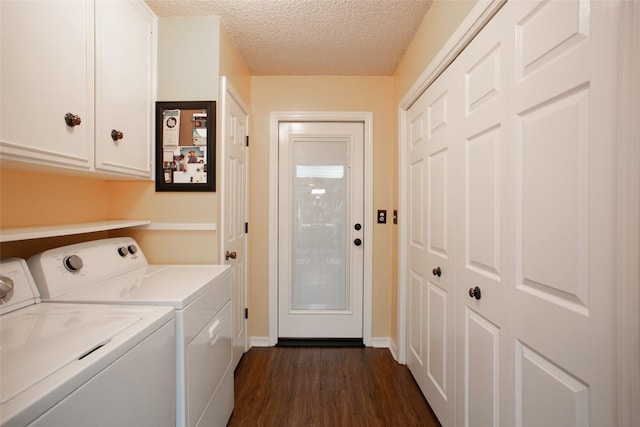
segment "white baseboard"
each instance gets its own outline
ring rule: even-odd
[[[270,344],[269,337],[257,337],[253,336],[251,337],[250,338],[250,348],[253,347],[268,347],[272,346]]]

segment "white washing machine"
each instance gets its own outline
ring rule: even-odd
[[[175,324],[173,311],[167,307],[42,303],[26,263],[23,259],[11,258],[0,262],[0,423],[1,427],[20,426],[174,426],[175,374]]]
[[[28,263],[43,300],[49,302],[165,305],[175,309],[177,346],[176,361],[176,427],[209,427],[226,426],[233,410],[234,398],[232,359],[232,323],[231,306],[232,282],[230,266],[224,265],[149,265],[137,242],[128,237],[97,240],[53,249],[31,257]],[[97,282],[87,278],[101,277]]]

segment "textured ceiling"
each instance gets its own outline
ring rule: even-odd
[[[392,75],[433,0],[145,0],[151,9],[160,17],[220,16],[228,33],[247,65],[252,75]]]

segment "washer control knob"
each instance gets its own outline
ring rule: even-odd
[[[137,253],[138,249],[137,246],[133,245],[129,245],[128,248],[127,247],[129,253],[133,255],[133,254]]]
[[[76,272],[82,269],[83,265],[83,261],[82,260],[79,256],[75,255],[71,255],[64,258],[64,265],[67,270],[71,272]]]
[[[121,257],[125,257],[127,255],[128,251],[126,247],[123,246],[118,248],[118,253]]]
[[[0,303],[4,304],[8,302],[11,298],[13,294],[14,288],[14,284],[13,280],[8,277],[4,276],[0,276]]]

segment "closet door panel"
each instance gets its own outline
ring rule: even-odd
[[[515,368],[515,425],[555,424],[572,425],[616,425],[615,285],[616,157],[615,97],[616,91],[616,33],[619,3],[577,0],[536,3],[515,3],[511,6],[513,21],[510,31],[516,65],[513,86],[510,90],[510,121],[514,149],[513,200],[515,276],[509,299],[509,321]]]
[[[508,394],[510,378],[514,378],[505,362],[505,354],[509,351],[505,339],[507,290],[510,271],[506,250],[508,235],[508,218],[506,199],[509,187],[505,183],[508,165],[507,108],[505,92],[509,83],[510,68],[501,30],[504,26],[506,17],[500,11],[458,58],[452,70],[458,75],[459,83],[464,89],[464,116],[459,125],[461,149],[455,161],[461,177],[461,187],[456,222],[459,231],[456,238],[456,313],[457,335],[456,360],[457,390],[457,426],[498,426],[509,416],[500,401]]]
[[[455,262],[455,219],[456,201],[460,196],[457,177],[459,173],[455,160],[460,149],[458,127],[463,107],[462,90],[451,73],[440,77],[425,94],[427,110],[426,173],[426,219],[427,253],[424,261],[428,270],[428,328],[426,338],[429,358],[428,365],[428,380],[425,395],[431,406],[443,425],[455,423],[455,285],[456,281]]]
[[[427,113],[424,99],[419,99],[408,112],[406,133],[408,137],[408,157],[410,161],[407,174],[407,182],[409,195],[408,202],[408,260],[407,265],[408,293],[407,334],[408,338],[407,347],[407,364],[420,388],[424,391],[427,380],[426,369],[427,371],[426,324],[427,269],[424,262],[427,248],[426,239],[425,171],[426,167],[426,127]]]
[[[454,422],[455,364],[455,345],[454,292],[455,274],[453,262],[454,248],[454,229],[451,214],[456,194],[455,173],[451,165],[451,150],[456,138],[455,118],[462,106],[462,92],[457,88],[451,86],[452,81],[445,78],[437,81],[410,109],[407,126],[410,161],[407,176],[410,197],[409,228],[409,259],[407,276],[411,282],[410,287],[408,365],[434,411],[443,424],[450,424]]]
[[[480,427],[500,425],[500,390],[499,383],[501,374],[500,369],[500,363],[501,329],[472,308],[466,307],[464,314],[464,327],[467,332],[464,338],[464,369],[461,373],[465,376],[462,380],[464,384],[464,404],[465,412],[463,425]]]
[[[503,234],[501,228],[503,216],[501,210],[502,193],[501,154],[501,129],[499,123],[496,126],[465,140],[465,153],[464,178],[465,191],[464,264],[465,268],[475,273],[496,281],[500,281],[502,266],[502,245],[501,238]]]

